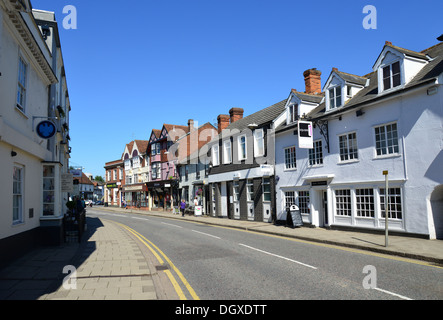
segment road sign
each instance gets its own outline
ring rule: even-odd
[[[39,123],[36,128],[36,131],[39,137],[43,139],[49,139],[53,137],[56,133],[56,128],[55,124],[51,121],[46,120]]]

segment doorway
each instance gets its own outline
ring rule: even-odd
[[[322,189],[320,190],[315,190],[315,199],[313,199],[314,203],[314,208],[317,213],[318,217],[318,226],[320,227],[324,227],[329,225],[328,206],[328,193],[326,189]]]

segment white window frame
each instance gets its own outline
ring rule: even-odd
[[[286,191],[284,192],[285,206],[285,210],[289,209],[291,206],[296,204],[296,195],[295,191]]]
[[[389,188],[388,196],[389,214],[389,219],[393,220],[397,220],[399,221],[403,220],[404,212],[402,188],[400,187],[394,186]],[[385,188],[381,187],[379,189],[380,213],[381,218],[385,218],[386,210],[385,203],[385,196],[386,192]],[[390,201],[394,198],[395,202]],[[393,190],[396,193],[392,193]],[[397,209],[400,208],[400,210]]]
[[[239,135],[237,139],[238,143],[238,159],[239,161],[248,159],[247,158],[247,139],[246,135],[241,135],[240,137]],[[242,141],[244,138],[244,144]],[[244,146],[244,151],[243,148],[243,144]]]
[[[343,106],[344,101],[343,97],[342,86],[335,86],[328,89],[329,110],[335,109],[340,107]],[[339,96],[340,100],[340,104],[337,104],[337,100]],[[331,94],[332,92],[332,96]]]
[[[18,164],[14,164],[13,169],[13,197],[12,201],[13,205],[12,216],[12,221],[13,225],[20,224],[24,222],[24,194],[24,167]],[[19,173],[18,180],[15,174],[18,170]]]
[[[371,219],[375,218],[376,209],[375,198],[375,193],[373,188],[355,188],[356,213],[356,217],[361,218],[371,218]]]
[[[232,144],[230,139],[223,141],[223,162],[224,164],[228,164],[232,163]]]
[[[392,156],[396,156],[400,154],[400,146],[398,132],[398,126],[397,122],[391,122],[385,124],[374,126],[374,137],[375,157],[378,158],[388,157]],[[391,131],[391,138],[388,138],[388,127],[395,125],[395,129],[396,139],[393,139],[392,134],[392,128]],[[383,128],[384,132],[382,134],[381,132],[377,133],[377,129],[381,129],[379,128]],[[384,138],[377,141],[377,136]],[[391,141],[392,145],[387,145]],[[380,143],[380,146],[377,146],[377,143]],[[379,149],[382,152],[379,155]],[[392,152],[389,151],[392,149]]]
[[[262,188],[263,198],[263,202],[271,202],[272,200],[271,183],[271,179],[268,177],[264,177],[262,181]],[[268,194],[269,196],[269,200],[266,199],[265,194]],[[265,186],[268,186],[269,190],[266,190]]]
[[[380,67],[381,77],[381,82],[380,84],[383,89],[382,92],[394,89],[402,86],[402,64],[400,60],[398,60],[386,65]],[[398,64],[398,73],[394,74],[393,73],[393,66],[394,64]],[[399,82],[398,84],[394,86],[394,78],[397,74],[399,78]],[[387,89],[385,86],[385,80],[389,78],[389,86]],[[389,67],[389,73],[388,77],[385,77],[385,70],[388,69]]]
[[[264,156],[265,152],[264,134],[264,130],[265,129],[262,128],[254,130],[254,135],[253,133],[254,139],[254,157],[260,157]]]
[[[240,186],[239,181],[238,179],[234,179],[233,182],[233,198],[234,202],[238,202],[240,199]]]
[[[324,164],[323,157],[323,148],[322,141],[321,139],[319,140],[315,140],[313,143],[313,149],[308,149],[308,156],[309,166],[312,167],[317,166],[321,166]]]
[[[298,206],[300,210],[300,213],[303,214],[309,215],[310,213],[310,191],[308,190],[301,190],[297,192],[297,196]]]
[[[356,132],[350,132],[348,133],[339,135],[338,137],[339,141],[339,162],[344,163],[349,162],[353,162],[358,161],[359,157],[358,153],[357,134]]]
[[[246,182],[247,197],[247,201],[250,202],[254,201],[254,180],[252,179],[247,179]]]
[[[131,160],[129,159],[125,159],[127,160],[124,160],[125,171],[127,171],[131,169],[132,165],[131,164]]]
[[[338,189],[334,191],[335,197],[335,215],[338,216],[347,217],[351,217],[352,215],[352,194],[351,189],[345,189]]]
[[[292,104],[288,106],[288,124],[295,123],[298,119],[298,104]]]
[[[285,171],[293,170],[297,169],[296,160],[296,146],[291,146],[284,149],[285,165]],[[292,151],[293,149],[293,153]]]
[[[26,104],[27,88],[29,69],[29,65],[24,58],[20,55],[19,54],[18,65],[17,80],[16,103],[17,109],[24,113],[26,112]],[[22,74],[22,71],[24,71],[24,74]]]
[[[220,164],[219,150],[219,146],[220,145],[216,144],[212,146],[212,153],[211,151],[212,159],[212,165],[215,166],[219,166]]]

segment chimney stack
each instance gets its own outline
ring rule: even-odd
[[[193,119],[189,119],[188,122],[188,128],[189,132],[191,132],[195,130],[194,124],[194,120]]]
[[[229,122],[230,118],[229,115],[219,115],[217,119],[218,123],[218,132],[219,134],[225,129],[229,126]]]
[[[229,111],[230,115],[230,122],[231,124],[243,118],[243,116],[244,110],[241,108],[233,108]]]
[[[305,83],[306,89],[305,93],[310,94],[320,94],[321,92],[321,71],[320,71],[315,68],[311,68],[313,69],[306,70],[303,74],[305,78]]]

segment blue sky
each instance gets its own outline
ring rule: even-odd
[[[416,51],[420,51],[438,43],[436,38],[443,33],[442,0],[402,1],[355,0],[343,1],[238,0],[136,0],[132,1],[76,0],[31,0],[34,8],[55,12],[60,28],[62,47],[72,108],[70,122],[70,131],[72,152],[71,165],[84,167],[86,172],[104,176],[104,163],[120,158],[126,144],[135,139],[148,140],[152,129],[161,129],[163,123],[186,125],[189,118],[199,123],[214,122],[219,114],[227,114],[231,107],[243,107],[246,116],[287,98],[292,88],[305,91],[303,72],[312,67],[322,71],[322,85],[334,66],[344,72],[362,75],[369,73],[385,42],[390,41],[395,45]],[[373,5],[377,10],[377,29],[365,30],[361,24],[366,15],[362,9],[367,5]],[[63,29],[63,7],[73,5],[77,10],[77,29]]]

